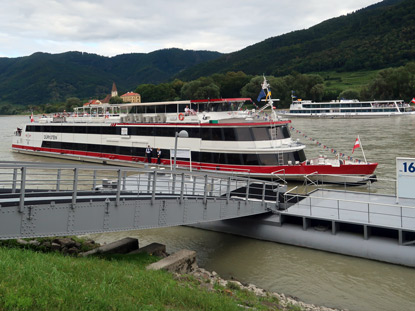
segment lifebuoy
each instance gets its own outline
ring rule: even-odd
[[[179,113],[178,118],[180,121],[183,121],[185,117],[183,113]]]

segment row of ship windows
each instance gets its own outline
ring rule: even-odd
[[[331,103],[329,104],[302,104],[303,108],[342,108],[351,107],[355,108],[368,107],[372,107],[371,103],[334,103],[336,104]],[[389,102],[387,103],[374,103],[373,106],[375,107],[381,108],[386,107],[395,107],[395,103],[393,102]],[[398,105],[403,105],[399,101]]]
[[[388,108],[386,109],[342,109],[334,111],[327,110],[323,109],[315,110],[290,110],[290,113],[304,114],[309,113],[326,113],[335,112],[348,113],[367,112],[394,112],[398,111],[394,108]]]
[[[186,130],[191,138],[200,138],[204,140],[231,141],[257,141],[275,139],[282,139],[289,138],[290,134],[286,125],[272,127],[256,127],[252,128],[248,127],[228,128],[212,128],[206,127],[194,128],[158,127],[118,127],[109,126],[105,127],[99,126],[71,126],[29,125],[25,128],[27,132],[58,133],[91,134],[144,136],[175,137],[175,132],[179,132],[182,130]]]
[[[303,108],[337,108],[350,107],[354,107],[358,108],[359,107],[371,107],[371,104],[369,103],[337,103],[335,104],[303,104]]]
[[[294,163],[295,161],[304,162],[306,159],[303,149],[298,151],[278,154],[250,154],[216,153],[192,151],[191,153],[192,161],[195,162],[219,164],[240,165],[276,165],[287,164],[289,160]],[[71,143],[67,143],[52,141],[42,141],[42,148],[47,148],[71,151],[78,151],[85,152],[109,154],[131,156],[136,157],[138,156],[145,157],[145,148],[116,146],[92,144]],[[170,159],[170,150],[166,149],[162,149],[162,159]],[[156,156],[154,152],[153,157]]]

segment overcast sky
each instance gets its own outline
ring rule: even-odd
[[[324,20],[349,13],[381,1],[379,0],[273,0],[267,1],[247,0],[124,0],[38,0],[0,1],[0,56],[9,57],[26,56],[38,51],[53,53],[59,53],[69,51],[82,51],[107,56],[136,52],[146,53],[160,49],[174,47],[186,49],[219,51],[224,53],[233,52],[268,38],[296,30],[306,29]]]

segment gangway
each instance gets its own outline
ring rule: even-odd
[[[0,239],[53,236],[76,235],[185,225],[269,213],[278,209],[278,199],[282,191],[280,184],[272,182],[205,172],[189,172],[164,170],[160,167],[137,168],[97,165],[78,165],[59,163],[13,162],[0,162]]]

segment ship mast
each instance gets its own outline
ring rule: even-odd
[[[274,108],[273,103],[274,100],[279,101],[279,99],[271,99],[271,93],[270,86],[265,77],[265,75],[263,75],[264,80],[261,86],[262,86],[262,91],[263,89],[266,95],[265,102],[267,103],[257,111],[260,112],[262,112],[263,111],[269,107],[271,107],[272,112],[273,116],[273,119],[277,121],[278,117],[276,113]]]

